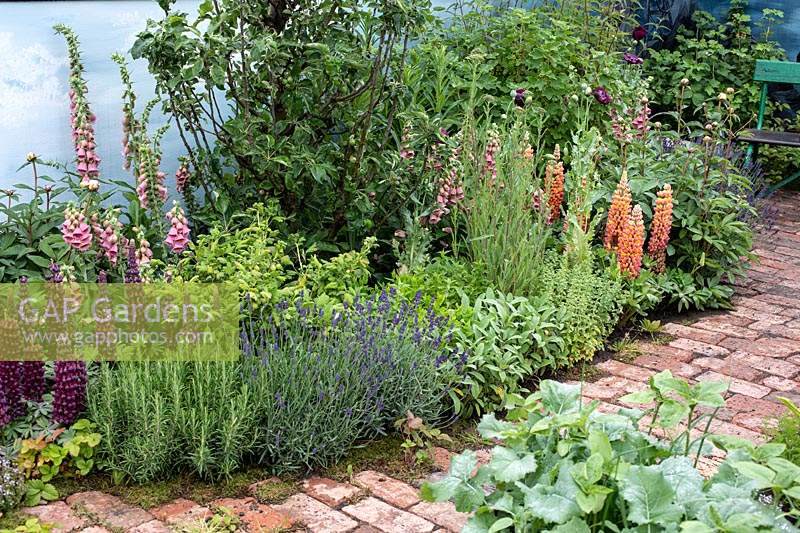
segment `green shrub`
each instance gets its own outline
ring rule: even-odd
[[[430,305],[435,313],[449,318],[453,327],[465,332],[470,329],[473,314],[472,307],[473,303],[486,289],[488,285],[480,263],[469,263],[443,254],[438,256],[432,261],[418,268],[394,275],[390,284],[405,301],[412,302],[420,292],[421,308],[427,309]]]
[[[591,257],[587,260],[572,265],[566,257],[552,252],[548,255],[541,277],[541,297],[551,306],[561,312],[560,335],[563,341],[562,355],[556,360],[555,368],[569,367],[581,362],[591,361],[597,351],[603,347],[605,340],[617,324],[622,308],[624,292],[621,281],[606,275],[603,270],[597,270]]]
[[[650,227],[657,192],[667,183],[671,184],[673,199],[673,218],[667,255],[667,277],[658,283],[664,290],[666,301],[680,310],[726,307],[734,290],[728,284],[745,274],[746,259],[752,257],[753,224],[758,218],[757,203],[764,195],[764,185],[756,168],[743,166],[732,151],[727,139],[729,132],[727,125],[720,123],[717,128],[699,130],[694,133],[708,140],[700,143],[679,140],[674,132],[651,133],[644,139],[634,139],[627,146],[626,163],[621,162],[622,155],[614,153],[605,162],[604,178],[597,207],[604,208],[619,180],[620,168],[627,168],[633,203],[642,206],[646,227]]]
[[[477,298],[473,306],[468,330],[456,332],[456,338],[461,346],[468,354],[463,380],[451,392],[456,411],[466,416],[502,409],[509,396],[525,391],[522,383],[543,371],[557,368],[564,349],[564,342],[560,335],[564,313],[544,299],[532,299],[496,292],[489,288],[485,293]]]
[[[186,471],[211,479],[228,476],[245,464],[257,463],[279,471],[312,469],[343,456],[356,440],[382,433],[409,410],[430,424],[440,421],[446,411],[447,386],[460,362],[443,343],[448,331],[447,320],[430,313],[420,322],[417,305],[396,305],[390,293],[383,294],[330,313],[314,306],[278,304],[273,314],[266,310],[264,320],[252,318],[245,323],[242,338],[244,357],[237,362],[160,362],[103,364],[98,380],[89,389],[88,413],[104,435],[98,450],[101,463],[119,479],[150,481]]]
[[[705,433],[693,441],[690,430],[711,414],[699,414],[701,409],[724,407],[724,383],[702,382],[693,386],[664,373],[656,375],[654,388],[628,400],[657,402],[653,418],[656,426],[674,429],[683,421],[689,424],[672,443],[657,440],[638,428],[643,419],[641,410],[622,410],[617,414],[596,413],[597,402],[582,406],[580,386],[543,381],[539,392],[522,401],[505,422],[487,414],[478,426],[483,438],[501,441],[493,448],[490,464],[479,467],[473,451],[452,458],[449,475],[439,482],[422,485],[423,498],[437,501],[454,500],[457,511],[474,513],[464,531],[510,532],[515,531],[591,532],[610,531],[722,531],[794,531],[783,511],[796,515],[790,495],[800,491],[800,467],[779,457],[784,447],[772,444],[758,446],[730,437],[713,437],[714,442],[729,453],[713,478],[707,480],[695,469],[700,451],[708,447]]]
[[[243,228],[232,230],[219,224],[211,228],[208,234],[199,236],[189,247],[189,251],[180,262],[178,275],[186,281],[203,283],[228,282],[235,284],[243,297],[247,294],[254,309],[267,305],[274,304],[291,295],[293,291],[285,287],[294,275],[292,262],[287,250],[288,246],[275,226],[285,221],[277,212],[277,206],[257,204],[246,211],[244,219],[251,222]]]

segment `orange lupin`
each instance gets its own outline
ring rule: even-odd
[[[655,210],[650,230],[650,237],[648,245],[648,252],[654,263],[654,271],[658,273],[664,273],[666,266],[666,251],[669,240],[669,236],[672,223],[672,216],[673,202],[671,185],[667,183],[657,195]]]
[[[548,224],[560,217],[561,208],[564,198],[564,169],[563,162],[560,161],[560,146],[556,144],[553,154],[553,161],[549,162],[546,168],[545,179],[545,186],[548,193],[548,203],[549,211]]]
[[[645,238],[645,231],[642,210],[638,205],[633,208],[619,237],[618,264],[621,271],[627,274],[632,278],[636,278],[639,274],[641,267]]]
[[[612,197],[611,205],[609,209],[604,238],[604,247],[610,251],[616,249],[621,234],[624,229],[631,211],[632,198],[627,176],[627,171],[623,170],[620,180]]]

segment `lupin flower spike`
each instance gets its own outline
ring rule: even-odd
[[[611,205],[609,209],[604,238],[604,246],[607,250],[611,251],[616,249],[619,238],[627,222],[631,209],[632,198],[627,176],[627,171],[623,171],[620,180],[612,197]]]
[[[645,237],[645,232],[642,212],[641,207],[637,205],[632,210],[620,238],[618,256],[618,263],[620,270],[631,278],[635,278],[639,275],[641,267]]]
[[[673,202],[671,184],[665,184],[661,191],[658,192],[656,202],[655,210],[650,230],[650,239],[648,245],[648,253],[654,262],[654,271],[658,273],[663,273],[666,268],[666,252],[669,241],[669,236],[672,224],[672,216]]]

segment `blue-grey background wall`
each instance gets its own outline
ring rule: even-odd
[[[52,26],[57,23],[67,24],[75,30],[81,42],[92,109],[97,116],[96,133],[101,164],[101,175],[107,178],[124,179],[127,174],[122,168],[121,139],[121,88],[117,65],[111,61],[110,55],[115,52],[126,52],[134,42],[136,33],[144,28],[148,18],[159,18],[163,13],[154,0],[115,0],[111,1],[27,2],[0,2],[0,188],[9,188],[15,183],[29,180],[29,171],[15,172],[24,161],[27,153],[32,151],[44,158],[68,162],[73,156],[70,134],[68,99],[68,64],[65,44],[62,37],[53,33]],[[141,106],[154,95],[154,84],[147,71],[146,61],[131,62],[132,76]],[[169,175],[177,169],[177,157],[182,153],[179,137],[171,130],[164,139],[164,169]],[[193,0],[178,0],[177,7],[185,11],[194,12],[199,1]],[[152,123],[156,126],[164,123],[165,118],[154,112]]]
[[[127,176],[122,169],[120,96],[122,91],[116,66],[110,59],[112,52],[126,52],[134,42],[136,33],[144,27],[148,18],[158,18],[162,14],[155,0],[112,0],[108,1],[30,1],[0,2],[0,189],[29,178],[28,173],[18,174],[14,171],[23,163],[27,153],[33,151],[45,158],[68,162],[72,157],[67,99],[67,59],[64,41],[51,30],[54,23],[63,23],[72,27],[80,37],[90,90],[89,97],[97,117],[96,132],[103,177],[121,179]],[[800,0],[751,0],[750,14],[756,19],[764,7],[785,10],[785,23],[777,28],[776,35],[793,59],[800,50]],[[142,103],[153,95],[153,84],[143,60],[131,64],[134,82]],[[182,149],[175,131],[170,131],[165,138],[163,168],[169,175],[175,171]],[[721,16],[727,10],[728,2],[713,0],[700,0],[700,7]],[[177,0],[178,8],[191,13],[195,10],[199,0]],[[154,126],[163,123],[164,118],[156,114],[153,118]],[[448,5],[451,0],[434,0],[435,5]]]

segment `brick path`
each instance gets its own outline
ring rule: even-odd
[[[301,491],[277,505],[260,504],[254,497],[219,499],[203,505],[182,498],[147,511],[127,504],[115,496],[95,491],[72,494],[65,501],[24,509],[26,513],[37,516],[41,523],[55,524],[54,533],[82,532],[87,533],[111,533],[122,531],[137,533],[167,533],[171,531],[206,531],[201,527],[219,508],[226,508],[239,522],[239,529],[248,532],[306,531],[310,533],[400,533],[459,532],[469,517],[456,511],[452,503],[429,503],[421,501],[416,487],[374,471],[364,471],[353,475],[352,483],[340,482],[325,478],[309,478],[303,482]],[[439,470],[428,478],[435,481],[449,466],[450,452],[438,447],[435,461]],[[488,461],[488,450],[478,450],[480,463]],[[272,482],[267,480],[253,484],[249,491],[255,495],[260,485]]]
[[[740,282],[733,300],[735,308],[731,311],[700,313],[687,320],[665,324],[664,331],[675,338],[666,344],[639,343],[640,356],[630,364],[610,359],[597,366],[608,375],[584,386],[584,397],[603,401],[602,409],[615,410],[621,396],[644,387],[649,375],[668,368],[673,374],[693,380],[724,380],[730,383],[726,407],[719,412],[719,420],[711,427],[714,432],[744,437],[757,441],[764,441],[764,430],[785,410],[777,398],[782,395],[800,403],[800,192],[781,192],[771,200],[778,210],[775,226],[757,236],[754,250],[761,260],[749,270],[748,277]]]
[[[640,343],[641,354],[631,364],[609,359],[598,366],[609,375],[584,386],[585,398],[602,400],[602,409],[616,410],[621,396],[642,388],[651,374],[666,369],[691,380],[729,380],[730,392],[713,431],[761,441],[771,418],[784,412],[776,397],[786,396],[800,403],[800,193],[782,193],[774,199],[779,211],[775,228],[758,236],[755,250],[761,260],[738,287],[733,311],[702,313],[686,321],[666,323],[664,330],[675,338],[666,344]],[[55,532],[109,533],[121,530],[142,533],[196,530],[218,507],[227,507],[240,522],[241,527],[251,532],[293,530],[321,533],[416,533],[460,531],[468,516],[457,512],[451,503],[421,503],[417,488],[372,470],[355,474],[350,484],[323,478],[310,478],[303,483],[303,490],[278,505],[261,504],[254,498],[220,499],[203,506],[183,498],[147,511],[128,505],[112,495],[96,492],[79,493],[57,502],[25,510],[45,523],[56,523]],[[438,448],[435,460],[440,471],[447,469],[450,453]],[[478,453],[482,462],[488,461],[488,452],[482,449]]]

